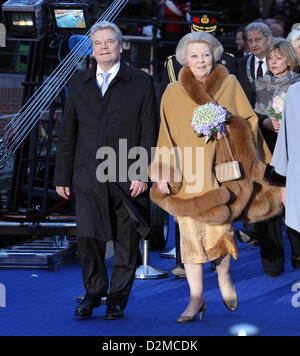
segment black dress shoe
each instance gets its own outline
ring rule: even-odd
[[[120,306],[118,305],[109,305],[111,306],[107,306],[105,317],[106,320],[117,320],[122,318],[123,316],[123,312]]]
[[[213,273],[217,272],[217,270],[216,261],[214,260],[215,261],[211,261],[211,272]]]
[[[171,271],[172,274],[179,278],[184,278],[186,277],[186,273],[183,265],[178,265],[180,264],[176,265],[175,265]]]
[[[293,267],[295,270],[299,268],[300,268],[300,258],[295,258],[297,257],[292,256],[291,262]]]
[[[269,272],[265,274],[270,278],[275,278],[281,276],[281,273],[279,272]]]
[[[88,299],[85,299],[76,307],[75,312],[75,316],[83,318],[87,318],[91,316],[93,312],[93,309],[98,307],[101,305],[101,301],[96,303],[91,300],[87,298]]]

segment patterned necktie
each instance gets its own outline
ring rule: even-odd
[[[257,78],[263,77],[263,72],[262,67],[263,61],[259,61],[259,65],[257,71]]]
[[[103,81],[101,87],[102,96],[103,98],[108,88],[109,84],[109,80],[108,80],[111,74],[112,73],[107,73],[103,72],[105,73],[101,73],[101,75],[103,79]]]

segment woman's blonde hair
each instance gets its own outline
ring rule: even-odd
[[[298,58],[294,49],[291,43],[285,39],[283,38],[276,38],[278,39],[273,39],[268,49],[267,54],[267,65],[268,63],[268,58],[271,53],[272,52],[276,50],[283,56],[287,58],[288,65],[290,70],[293,71],[297,68],[299,61],[298,63]]]
[[[187,52],[188,45],[195,43],[206,43],[209,47],[211,49],[215,64],[219,59],[220,59],[224,50],[221,44],[215,37],[208,33],[204,32],[193,32],[184,36],[179,42],[176,49],[176,59],[182,66],[186,66],[187,62],[186,60]]]

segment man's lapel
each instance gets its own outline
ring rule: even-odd
[[[255,70],[255,57],[256,56],[252,55],[250,66],[251,75],[254,81],[256,79]]]
[[[125,63],[121,61],[120,68],[116,76],[112,81],[109,86],[109,88],[112,87],[121,80],[130,81],[131,78],[130,73],[129,67]]]
[[[83,76],[82,90],[83,94],[83,99],[90,108],[98,115],[99,113],[99,107],[102,103],[102,97],[100,89],[98,86],[96,79],[96,69],[97,67],[95,63],[91,68],[87,69]]]
[[[96,73],[97,65],[95,64],[84,73],[83,78],[83,84],[82,88],[83,94],[83,100],[98,116],[100,111],[103,106],[104,99],[106,98],[108,99],[110,95],[110,89],[114,86],[121,80],[131,81],[131,77],[129,67],[125,63],[121,63],[121,65],[118,73],[109,86],[106,94],[104,98],[102,97],[100,89],[97,84],[96,77]]]

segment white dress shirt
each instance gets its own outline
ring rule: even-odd
[[[265,75],[268,69],[267,66],[266,61],[266,57],[262,59],[257,58],[259,57],[254,56],[255,60],[255,79],[257,79],[257,72],[259,65],[259,61],[263,61],[262,67],[263,75]]]
[[[119,62],[113,66],[107,73],[111,73],[111,74],[108,79],[109,83],[109,85],[116,76],[120,68],[120,62]],[[101,73],[105,72],[98,66],[100,65],[97,65],[96,77],[97,83],[99,88],[101,88],[103,80],[103,78],[101,74]]]

